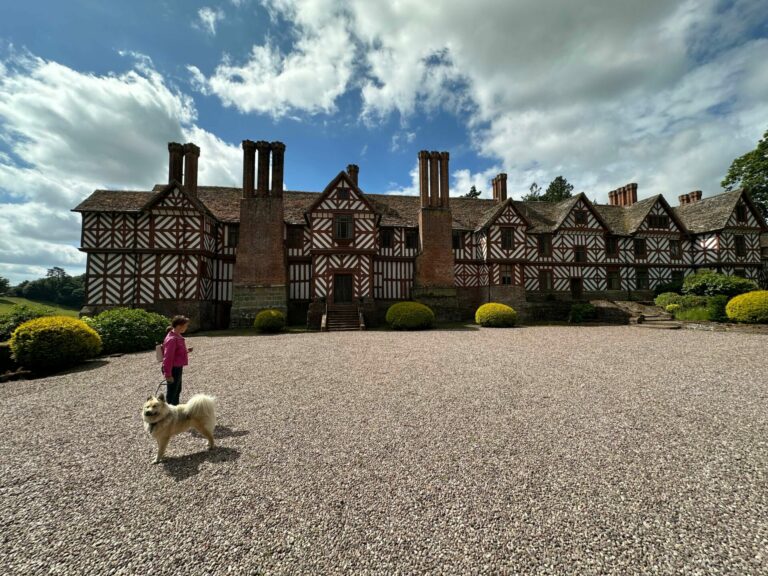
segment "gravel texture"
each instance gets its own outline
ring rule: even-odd
[[[152,466],[155,445],[142,428],[139,409],[160,378],[153,351],[91,363],[86,369],[41,380],[2,384],[0,461],[0,565],[5,574],[497,574],[768,574],[768,387],[766,375],[767,338],[760,335],[686,331],[654,331],[623,327],[539,327],[499,330],[302,334],[250,337],[191,337],[191,366],[185,371],[183,399],[198,391],[219,397],[218,448],[206,453],[204,439],[188,432],[171,440],[166,463]]]

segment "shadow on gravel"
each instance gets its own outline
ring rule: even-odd
[[[162,463],[166,471],[171,476],[177,481],[181,481],[191,477],[199,473],[200,465],[204,462],[219,463],[228,462],[232,462],[238,459],[241,455],[240,451],[232,448],[222,447],[216,447],[212,450],[206,450],[191,454],[175,457],[166,457]]]
[[[217,439],[235,437],[239,437],[247,435],[250,433],[248,430],[235,430],[230,427],[222,425],[216,425],[214,432],[214,438]],[[190,430],[190,434],[194,437],[198,438],[202,438],[202,435],[194,429]]]
[[[98,359],[96,360],[89,360],[82,364],[75,367],[62,372],[58,372],[57,375],[65,374],[69,374],[89,371],[103,367],[109,363],[107,360]]]

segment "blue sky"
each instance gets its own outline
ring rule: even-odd
[[[80,217],[68,211],[95,188],[146,189],[165,178],[167,141],[193,141],[201,146],[200,184],[240,185],[241,139],[283,140],[286,144],[286,184],[290,189],[319,190],[348,163],[359,163],[361,187],[369,192],[414,194],[416,155],[421,148],[451,151],[451,194],[464,194],[473,184],[490,196],[490,179],[501,170],[509,173],[509,193],[519,198],[534,180],[543,186],[561,174],[591,198],[605,203],[608,191],[631,181],[638,182],[640,198],[662,192],[673,205],[678,195],[697,188],[713,195],[733,158],[753,148],[768,125],[768,5],[763,1],[505,0],[372,2],[368,0],[244,0],[103,2],[76,0],[5,2],[0,23],[0,274],[15,282],[40,276],[52,265],[80,274],[86,261],[78,250]]]

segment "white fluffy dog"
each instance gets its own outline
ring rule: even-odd
[[[174,406],[166,403],[164,393],[157,396],[150,396],[145,403],[142,412],[145,430],[156,440],[158,448],[154,463],[158,463],[163,459],[166,448],[172,436],[179,434],[191,428],[197,429],[208,441],[208,448],[212,449],[214,445],[213,432],[216,424],[215,403],[215,397],[202,394],[197,394],[191,397],[187,403]]]

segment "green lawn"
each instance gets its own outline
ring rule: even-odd
[[[48,307],[53,309],[56,314],[73,317],[77,317],[79,311],[76,309],[60,307],[60,305],[43,302],[35,302],[24,298],[7,296],[0,296],[0,314],[4,314],[10,311],[13,306],[19,304],[35,305]]]

